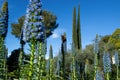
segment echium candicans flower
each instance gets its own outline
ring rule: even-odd
[[[98,53],[99,47],[99,43],[98,45],[99,41],[98,36],[97,34],[96,37],[94,44],[94,53]]]
[[[103,58],[103,60],[104,72],[109,73],[107,72],[111,72],[111,62],[109,53],[104,53]]]
[[[57,67],[55,73],[58,75],[60,75],[61,64],[62,58],[61,60],[62,57],[61,52],[59,52],[59,56],[57,62]]]
[[[60,60],[58,58],[57,63],[57,67],[55,73],[55,74],[60,75]]]
[[[8,12],[8,2],[9,1],[5,0],[3,4],[1,9],[0,10],[0,37],[1,35],[4,39],[6,37],[8,29],[8,15],[9,17]]]
[[[72,44],[71,46],[72,50],[72,56],[76,56],[76,50],[73,43]]]
[[[26,12],[27,12],[24,23],[23,30],[23,41],[28,42],[32,39],[37,39],[35,40],[43,42],[45,37],[44,33],[45,35],[45,28],[43,24],[42,9],[41,10],[42,5],[41,0],[30,0],[30,3],[29,4]]]
[[[102,73],[101,72],[97,70],[96,75],[96,80],[104,80],[103,77]]]
[[[47,61],[46,68],[46,69],[49,73],[50,65],[50,61]]]
[[[114,55],[115,59],[115,65],[119,66],[119,59],[118,52],[116,50]]]
[[[86,74],[89,73],[89,63],[88,59],[86,59],[85,66],[85,72]]]

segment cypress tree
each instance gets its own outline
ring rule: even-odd
[[[80,4],[78,7],[78,11],[77,24],[77,42],[78,50],[82,51],[80,50],[82,50],[81,37],[81,33],[80,20]]]
[[[78,49],[77,42],[77,35],[76,22],[76,8],[74,6],[73,15],[73,20],[72,33],[72,41],[76,49],[77,47]]]

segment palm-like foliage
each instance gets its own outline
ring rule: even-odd
[[[12,29],[11,34],[13,34],[16,38],[20,38],[22,30],[23,24],[24,24],[25,16],[21,16],[18,20],[18,23],[12,23],[11,26]]]
[[[3,38],[0,37],[0,79],[8,80],[7,79],[7,68],[6,64],[7,58],[7,50],[4,44],[4,42]]]

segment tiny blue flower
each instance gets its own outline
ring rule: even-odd
[[[35,14],[36,17],[38,14],[38,12],[37,11],[34,12]]]

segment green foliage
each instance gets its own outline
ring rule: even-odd
[[[120,49],[120,29],[119,28],[115,30],[111,36],[108,43],[109,47],[109,49]]]
[[[30,53],[31,51],[30,55],[31,54],[30,58],[30,62],[29,65],[30,63],[29,68],[29,74],[27,79],[29,79],[27,80],[33,79],[33,75],[32,77],[33,73],[34,66],[33,68],[34,64],[34,60],[35,50],[35,41],[34,40],[30,42],[32,42],[30,45],[30,51],[31,49]]]
[[[19,59],[20,49],[16,49],[14,50],[13,50],[11,54],[8,58],[7,60],[8,74],[13,74],[15,76],[10,76],[8,77],[18,78],[19,76],[19,70],[18,72],[19,66]]]
[[[94,48],[92,44],[88,44],[90,45],[87,45],[83,51],[83,54],[78,54],[76,57],[77,60],[85,63],[85,59],[88,59],[89,63],[90,64],[94,64],[94,53],[93,55],[94,51],[93,52]],[[80,59],[78,58],[81,57]]]
[[[102,53],[104,52],[105,45],[108,44],[109,40],[111,36],[112,35],[106,35],[102,37],[99,42],[99,52]]]
[[[4,41],[2,37],[0,37],[0,79],[8,80],[7,79],[7,68],[6,64],[7,58],[7,50],[4,44]]]
[[[56,23],[57,18],[54,14],[46,10],[43,10],[42,14],[44,17],[44,23],[46,27],[46,29],[54,28],[57,23],[57,21]],[[56,25],[56,27],[57,27],[57,26]]]

